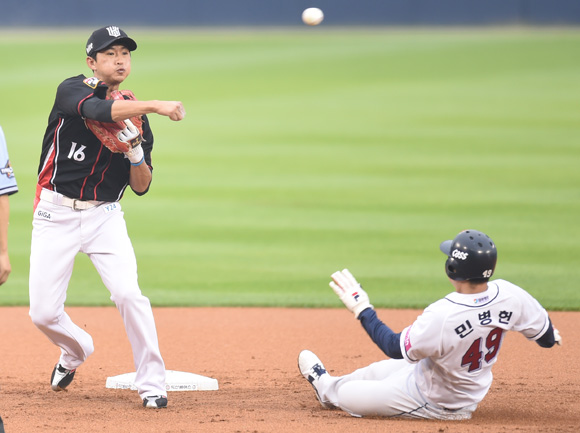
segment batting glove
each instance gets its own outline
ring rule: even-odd
[[[337,271],[331,275],[332,280],[329,284],[334,291],[347,308],[347,309],[353,313],[357,320],[362,311],[368,308],[375,308],[370,304],[368,295],[350,272],[346,268],[342,271]]]
[[[557,344],[560,346],[562,345],[562,339],[559,332],[555,327],[553,330],[554,334],[554,338]]]
[[[141,144],[143,140],[140,132],[138,128],[129,120],[124,120],[126,127],[122,130],[118,132],[117,136],[120,141],[124,142],[129,144],[131,148],[125,153],[132,165],[136,166],[141,164],[144,160],[144,153]]]
[[[123,121],[125,123],[126,127],[122,130],[117,133],[117,138],[121,141],[127,143],[132,147],[135,147],[142,143],[142,137],[139,129],[128,119]]]

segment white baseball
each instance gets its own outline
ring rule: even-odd
[[[321,9],[313,7],[304,10],[302,14],[302,19],[305,24],[313,26],[321,23],[324,19],[324,15]]]

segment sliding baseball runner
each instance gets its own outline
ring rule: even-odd
[[[334,273],[330,284],[334,291],[360,322],[371,338],[390,359],[376,362],[344,376],[336,377],[329,374],[318,357],[312,351],[304,350],[299,357],[299,370],[312,386],[321,405],[326,408],[339,408],[355,416],[373,416],[448,419],[469,419],[480,401],[485,397],[492,383],[492,367],[497,360],[505,333],[511,330],[519,332],[542,347],[548,348],[562,341],[558,331],[554,328],[546,310],[525,290],[505,280],[490,280],[495,268],[497,256],[496,246],[488,236],[476,230],[466,230],[458,234],[454,239],[443,242],[440,247],[447,257],[445,271],[455,291],[426,308],[416,321],[399,333],[395,333],[379,319],[366,293],[348,269]]]

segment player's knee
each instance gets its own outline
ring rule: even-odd
[[[92,338],[89,338],[89,340],[85,342],[84,341],[83,347],[84,355],[85,355],[83,360],[82,358],[83,363],[94,351],[94,346]]]
[[[137,290],[118,292],[111,296],[111,300],[114,302],[118,309],[124,309],[127,305],[128,307],[144,304],[149,304],[150,307],[149,299],[146,297],[137,289]]]
[[[35,307],[31,307],[29,311],[29,315],[32,321],[36,326],[40,328],[44,328],[49,326],[57,321],[58,317],[56,312],[41,305]]]

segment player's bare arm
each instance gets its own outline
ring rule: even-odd
[[[129,48],[120,44],[115,44],[86,58],[87,65],[92,71],[94,76],[103,81],[109,86],[109,94],[114,91],[118,90],[119,86],[129,75],[131,71],[131,56]],[[180,101],[163,101],[153,100],[151,101],[117,101],[113,104],[112,113],[112,118],[115,122],[124,120],[132,117],[154,113],[169,117],[171,120],[178,121],[183,119],[185,115],[185,111]]]
[[[179,121],[183,119],[186,113],[182,103],[179,101],[168,101],[152,100],[148,101],[122,100],[117,100],[112,104],[111,115],[113,121],[121,121],[132,117],[149,114],[153,113],[168,117],[174,121]]]
[[[139,164],[141,165],[131,167],[130,172],[129,183],[133,191],[137,193],[145,193],[149,187],[152,179],[152,175],[151,171],[149,167],[146,163]]]

